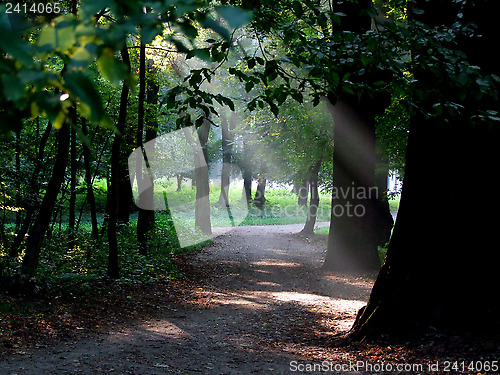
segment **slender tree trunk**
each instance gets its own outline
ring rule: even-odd
[[[181,174],[176,174],[177,186],[176,192],[177,190],[177,192],[181,191],[183,178]]]
[[[17,128],[16,131],[15,159],[15,168],[16,172],[15,187],[15,191],[16,203],[17,209],[15,217],[15,227],[16,233],[20,229],[21,223],[21,210],[19,209],[21,206],[21,187],[19,178],[21,177],[21,128]]]
[[[221,174],[221,190],[219,198],[218,204],[225,206],[229,206],[228,192],[230,183],[230,174],[231,152],[231,141],[228,126],[227,116],[221,115],[221,121],[222,143],[222,162],[223,162]]]
[[[37,216],[30,230],[22,265],[22,272],[29,277],[35,276],[38,264],[41,248],[45,234],[49,225],[60,188],[63,182],[66,168],[68,161],[69,146],[70,140],[70,125],[66,122],[58,131],[58,149],[52,175],[50,180],[39,211]]]
[[[78,162],[77,157],[77,153],[76,132],[75,128],[77,119],[77,115],[76,108],[71,108],[71,118],[74,125],[70,131],[70,192],[69,203],[68,240],[68,246],[71,250],[74,246],[75,238],[76,208],[76,182]]]
[[[303,229],[302,229],[301,233],[305,235],[310,235],[314,233],[314,226],[316,222],[316,218],[319,205],[318,175],[321,167],[321,160],[319,160],[311,167],[309,176],[310,194],[310,200],[307,219]]]
[[[210,128],[210,122],[207,119],[198,130],[198,135],[202,149],[195,157],[196,196],[195,211],[195,226],[205,233],[212,234],[210,214],[210,207],[209,194],[210,190],[209,183],[209,173],[207,161],[208,159],[207,144]]]
[[[248,203],[252,201],[252,176],[253,172],[252,171],[250,159],[251,159],[250,150],[248,143],[244,135],[243,143],[243,147],[242,154],[239,158],[239,166],[242,172],[243,184],[243,193],[242,200],[246,200]]]
[[[34,196],[38,195],[39,189],[38,178],[44,158],[45,147],[52,129],[52,124],[49,122],[41,138],[39,147],[37,160],[31,179],[28,194],[34,197]],[[11,246],[9,254],[12,257],[17,257],[19,250],[19,248],[27,233],[31,224],[33,216],[35,212],[35,208],[33,204],[30,204],[26,209],[26,214],[23,222]]]
[[[69,208],[68,231],[68,248],[70,249],[74,248],[76,232],[75,234],[76,214],[76,180],[78,164],[77,155],[76,131],[75,127],[77,126],[77,111],[75,106],[70,111],[71,120],[72,126],[70,132],[70,189]],[[71,0],[71,10],[73,15],[77,16],[77,0]]]
[[[122,140],[125,129],[127,112],[129,88],[129,82],[125,80],[121,91],[119,115],[116,127],[119,134],[115,134],[112,146],[111,165],[111,173],[107,204],[108,214],[108,242],[109,248],[108,265],[108,269],[107,273],[110,278],[114,279],[119,278],[118,241],[117,240],[117,222],[120,217],[120,213],[124,214],[120,209],[121,199],[120,192],[123,178],[122,171]],[[121,51],[122,59],[130,70],[130,60],[126,45]],[[125,219],[122,215],[120,219]],[[128,187],[130,185],[128,180]],[[125,216],[128,218],[128,214]]]
[[[382,163],[377,167],[376,176],[376,185],[378,189],[378,198],[377,202],[378,206],[377,211],[380,212],[380,220],[374,223],[377,227],[376,232],[379,237],[377,240],[378,246],[382,246],[386,245],[390,238],[394,222],[390,209],[388,193],[388,183],[389,171],[387,163]]]
[[[143,148],[144,108],[146,85],[146,63],[145,47],[141,37],[139,60],[139,84],[138,107],[137,114],[138,118],[137,135],[137,148]],[[139,205],[138,219],[137,224],[137,237],[139,244],[139,251],[141,255],[147,255],[147,246],[146,233],[148,228],[148,224],[146,221],[145,210],[140,208],[143,205]],[[142,158],[137,158],[136,173],[137,184],[139,188],[139,191],[143,191],[141,187],[144,183],[142,167]],[[154,194],[150,193],[152,186],[150,188],[143,192],[138,200],[151,199]],[[143,149],[143,154],[146,158],[146,154]],[[145,166],[148,167],[149,163]]]
[[[148,145],[147,156],[145,152],[146,164],[148,166],[154,163],[154,140],[157,134],[158,125],[156,121],[156,112],[152,109],[157,107],[158,99],[158,95],[159,87],[152,77],[148,84],[147,96],[146,101],[148,105],[148,112],[154,113],[148,113],[148,117],[146,131],[146,138],[145,140]],[[147,210],[139,208],[137,227],[137,235],[140,246],[140,251],[142,255],[147,255],[147,245],[149,234],[154,227],[155,223],[155,210]],[[139,198],[140,200],[144,199],[152,203],[154,199],[154,182],[146,189],[138,189],[142,192]],[[148,60],[148,69],[150,76],[157,72],[153,68],[153,60]],[[142,181],[142,170],[141,173],[136,173],[139,182],[140,177]],[[147,179],[152,183],[154,179],[154,176],[148,176]],[[140,81],[142,80],[146,83],[145,77],[141,77]],[[140,65],[145,69],[145,63]],[[152,173],[150,168],[147,173]]]
[[[83,147],[84,162],[85,174],[85,178],[87,190],[87,200],[88,200],[91,218],[92,232],[92,237],[97,239],[99,234],[98,231],[98,227],[96,207],[95,198],[93,187],[93,182],[91,168],[91,161],[90,150],[88,145],[84,144]],[[86,119],[82,118],[82,131],[85,137],[88,133]]]

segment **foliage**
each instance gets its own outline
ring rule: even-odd
[[[176,5],[176,2],[130,1],[123,2],[86,0],[80,6],[77,15],[62,15],[42,26],[35,43],[31,43],[11,29],[5,10],[5,6],[1,5],[2,22],[0,31],[4,37],[0,43],[2,53],[1,90],[1,125],[10,124],[10,129],[20,126],[19,119],[41,115],[48,117],[53,123],[55,128],[61,128],[72,104],[76,104],[80,114],[93,122],[108,126],[112,125],[104,106],[100,93],[94,85],[96,75],[87,68],[96,60],[99,74],[115,86],[123,79],[134,80],[133,76],[127,77],[126,67],[115,56],[126,44],[128,35],[140,29],[143,42],[150,43],[158,34],[174,46],[178,52],[196,55],[202,54],[204,50],[194,47],[194,40],[198,35],[197,25],[212,30],[223,38],[219,41],[215,41],[207,49],[214,61],[220,61],[228,48],[231,35],[229,29],[214,20],[209,6],[194,0],[185,0]],[[214,8],[223,17],[230,17],[229,27],[240,26],[250,20],[248,12],[225,6]],[[168,33],[163,33],[168,23],[176,31]],[[144,6],[152,11],[144,13]],[[199,83],[193,77],[191,84]]]

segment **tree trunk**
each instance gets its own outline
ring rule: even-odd
[[[209,194],[210,190],[209,183],[209,173],[207,161],[208,159],[207,144],[210,128],[210,122],[206,119],[200,128],[198,128],[198,135],[202,151],[197,153],[195,157],[196,198],[195,207],[195,225],[203,232],[207,234],[212,234],[210,214],[210,207]]]
[[[45,234],[49,225],[60,188],[63,182],[66,168],[68,162],[68,158],[70,139],[70,126],[66,121],[58,132],[58,149],[54,166],[51,178],[48,184],[46,192],[42,201],[40,209],[30,230],[22,265],[22,272],[29,277],[35,276],[38,264],[41,248]]]
[[[147,255],[148,239],[150,232],[154,227],[155,223],[155,214],[154,210],[147,210],[139,208],[137,227],[137,236],[140,246],[140,254]],[[153,141],[156,137],[157,133],[158,125],[156,121],[156,113],[148,113],[145,142],[149,145],[147,153],[146,165],[148,166],[154,163],[154,148]],[[147,96],[146,100],[149,112],[157,106],[159,86],[152,78],[148,84]],[[139,188],[139,191],[143,191],[138,200],[144,199],[148,202],[153,202],[154,198],[154,182],[146,189]],[[152,60],[148,60],[148,69],[150,76],[154,73],[152,64]],[[142,180],[142,170],[140,173],[136,173],[137,178]],[[148,176],[147,178],[151,183],[154,179],[154,176]],[[140,79],[145,86],[145,77],[141,77]],[[145,70],[145,63],[140,65]],[[150,168],[147,173],[152,173]],[[141,164],[137,165],[139,169]],[[142,141],[142,133],[140,138]],[[140,57],[145,59],[145,52],[144,57]],[[141,203],[139,206],[142,207]]]
[[[309,191],[309,181],[306,179],[304,179],[301,185],[297,187],[297,192],[298,196],[297,203],[300,206],[307,206],[307,203]]]
[[[252,174],[250,149],[244,135],[243,142],[243,148],[242,153],[239,157],[239,166],[242,172],[243,184],[243,192],[242,199],[248,203],[252,201]]]
[[[75,239],[76,208],[76,181],[78,162],[77,157],[77,153],[76,132],[75,128],[77,119],[77,115],[76,108],[72,108],[70,113],[72,121],[74,125],[71,129],[70,134],[70,190],[69,205],[68,236],[68,246],[70,250],[74,247]]]
[[[87,200],[88,200],[91,218],[92,232],[92,237],[97,240],[98,236],[98,226],[96,208],[95,197],[93,187],[92,173],[91,170],[90,150],[88,145],[84,143],[83,148],[84,162],[85,174],[85,178],[87,190]],[[82,118],[82,131],[85,137],[88,134],[86,119]]]
[[[324,265],[325,269],[346,272],[361,272],[378,270],[380,266],[378,248],[380,244],[379,221],[384,220],[385,214],[378,202],[379,194],[375,179],[375,167],[377,163],[377,155],[375,151],[375,115],[385,108],[387,98],[382,95],[372,99],[360,92],[358,96],[345,94],[340,98],[330,95],[328,106],[334,120],[333,190],[331,218],[327,253]],[[372,7],[372,0],[361,0],[336,5],[336,11],[345,14],[339,27],[346,31],[357,33],[364,33],[371,28],[371,19],[367,10]],[[373,72],[367,73],[366,78],[375,81],[386,78]]]
[[[382,213],[378,211],[378,189],[375,183],[375,166],[376,162],[374,117],[359,115],[367,113],[366,105],[357,103],[352,100],[344,99],[337,103],[334,107],[330,107],[334,121],[334,157],[333,172],[334,186],[332,196],[332,203],[330,228],[327,253],[324,265],[325,269],[346,272],[360,272],[377,270],[380,266],[378,254],[379,236],[375,223],[381,220]]]
[[[254,198],[253,202],[258,208],[262,208],[264,205],[266,201],[265,195],[265,191],[267,180],[264,176],[260,175],[258,178],[258,182],[256,190],[255,198]]]
[[[367,306],[360,311],[350,334],[351,339],[376,338],[386,334],[400,336],[417,335],[436,330],[455,334],[462,331],[493,332],[500,329],[498,318],[500,311],[497,299],[493,296],[498,294],[498,257],[493,244],[497,243],[498,221],[493,219],[500,211],[500,201],[493,195],[485,205],[470,200],[475,191],[466,178],[472,170],[476,176],[489,176],[497,167],[500,128],[487,122],[472,124],[467,111],[487,104],[498,110],[498,102],[494,101],[487,103],[470,98],[463,103],[452,90],[438,92],[421,106],[427,111],[431,111],[433,105],[441,100],[451,100],[464,105],[465,114],[457,117],[451,122],[438,118],[427,118],[419,112],[412,114],[405,173],[400,207],[384,264],[375,283]],[[470,58],[469,62],[482,68],[483,72],[499,74],[498,64],[492,62],[488,51],[494,41],[498,39],[498,31],[492,15],[485,11],[487,4],[482,0],[461,11],[463,21],[472,21],[477,25],[479,38],[459,44]],[[455,18],[451,12],[456,3],[445,0],[431,5],[422,1],[417,7],[426,11],[423,20],[431,25],[443,21],[438,15],[448,15],[451,23]],[[426,66],[415,65],[414,75],[425,88],[436,88],[436,79],[430,76]],[[439,214],[429,212],[429,199],[434,198],[428,182],[439,182]],[[480,184],[475,190],[480,194]]]
[[[39,191],[38,175],[39,175],[44,159],[44,155],[45,147],[52,129],[52,124],[49,122],[41,138],[38,150],[37,160],[31,179],[28,194],[34,196],[38,195]],[[17,257],[19,250],[19,248],[27,233],[32,221],[33,216],[35,212],[35,208],[33,204],[30,204],[26,209],[26,214],[23,222],[11,246],[9,254],[12,257]]]
[[[123,214],[123,210],[120,210],[120,205],[123,197],[120,193],[123,178],[122,171],[122,140],[125,129],[128,103],[129,86],[129,82],[125,79],[121,93],[119,115],[116,127],[119,134],[115,134],[112,145],[110,186],[109,184],[107,205],[108,213],[108,243],[109,247],[108,266],[107,275],[113,279],[119,278],[118,244],[117,241],[117,222],[119,218],[124,219]],[[121,52],[124,63],[130,68],[130,60],[126,45]],[[127,181],[129,187],[131,182]],[[128,214],[125,216],[128,218]]]
[[[389,240],[394,223],[393,217],[390,210],[388,191],[388,183],[389,171],[387,163],[380,163],[377,167],[375,176],[376,180],[376,185],[378,189],[377,212],[380,212],[380,220],[375,223],[376,227],[376,234],[378,234],[378,238],[377,240],[378,246],[385,246]]]
[[[15,159],[15,168],[16,172],[15,187],[16,205],[18,209],[16,210],[15,221],[15,227],[16,233],[20,229],[21,225],[21,210],[19,209],[21,205],[21,186],[19,178],[21,177],[21,128],[16,128]]]
[[[306,222],[303,229],[302,228],[301,234],[306,235],[310,235],[314,233],[314,226],[316,222],[316,219],[319,203],[318,176],[321,165],[321,160],[319,160],[311,167],[309,176],[310,194],[310,202],[308,210],[308,214]]]
[[[183,178],[181,174],[176,174],[177,186],[176,192],[177,190],[177,192],[181,191]]]
[[[221,115],[221,121],[222,143],[222,158],[221,185],[221,190],[219,198],[218,204],[226,207],[229,206],[228,192],[230,183],[230,174],[231,152],[232,147],[231,142],[228,126],[228,122],[226,116]]]
[[[451,132],[447,125],[418,116],[414,116],[408,144],[407,162],[399,211],[385,261],[372,291],[368,305],[361,313],[354,326],[351,334],[351,338],[378,337],[382,334],[412,334],[426,332],[432,327],[439,329],[470,329],[472,325],[487,325],[491,330],[498,321],[498,308],[492,297],[496,293],[498,285],[496,256],[491,246],[496,242],[496,229],[490,216],[499,212],[498,202],[489,201],[488,205],[471,204],[464,192],[464,172],[474,170],[479,176],[488,174],[495,168],[496,148],[500,139],[498,130],[484,129],[475,129],[463,123]],[[429,201],[429,181],[439,181],[439,189],[444,193],[439,196],[439,216],[430,222]],[[467,156],[463,155],[464,145],[467,145]]]

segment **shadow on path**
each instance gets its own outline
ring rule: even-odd
[[[39,349],[0,363],[0,374],[96,374],[113,372],[123,374],[289,374],[291,361],[318,361],[335,358],[344,362],[356,360],[356,354],[335,346],[335,335],[346,331],[352,323],[358,309],[365,305],[375,276],[354,276],[323,273],[320,269],[325,249],[296,234],[301,228],[300,224],[299,225],[239,227],[218,238],[200,253],[182,256],[187,276],[193,279],[196,288],[191,293],[192,298],[182,303],[173,303],[156,318],[121,327],[105,335],[61,343],[51,348]]]

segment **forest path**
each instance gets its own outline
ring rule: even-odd
[[[255,226],[239,227],[215,239],[213,244],[198,253],[182,255],[181,263],[189,277],[194,278],[193,299],[180,303],[174,302],[156,318],[120,327],[104,335],[60,343],[53,347],[35,350],[0,363],[0,374],[95,374],[112,372],[123,374],[292,374],[291,360],[303,364],[327,360],[333,363],[346,363],[357,360],[356,353],[332,345],[333,335],[348,330],[357,311],[367,300],[375,276],[359,277],[326,273],[320,270],[326,245],[295,234],[301,230],[301,225],[278,226]]]

